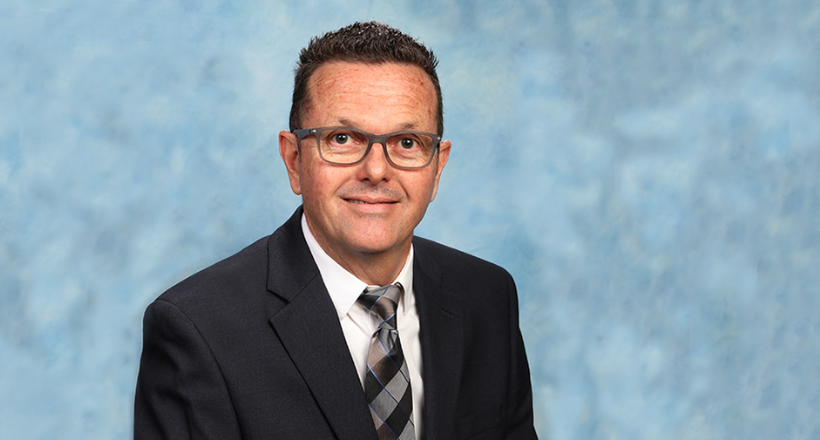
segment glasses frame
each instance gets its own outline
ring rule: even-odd
[[[409,170],[425,168],[430,164],[439,151],[442,138],[440,135],[427,132],[407,130],[378,135],[372,134],[355,128],[343,126],[332,126],[328,127],[323,127],[299,129],[293,131],[297,138],[297,145],[301,150],[301,140],[315,133],[317,149],[321,158],[326,162],[336,165],[353,165],[362,162],[368,155],[374,143],[378,143],[382,145],[385,156],[390,164],[396,168]],[[368,139],[368,145],[361,158],[354,162],[348,163],[340,163],[329,160],[323,156],[320,144],[320,135],[323,131],[341,129],[357,132],[366,135]],[[404,133],[417,134],[429,136],[433,139],[435,145],[432,153],[425,164],[417,166],[405,166],[396,164],[391,158],[386,146],[387,139],[393,136]]]

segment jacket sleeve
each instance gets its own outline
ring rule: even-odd
[[[143,349],[137,383],[135,402],[134,440],[174,439],[213,439],[228,440],[241,438],[239,426],[227,387],[219,367],[206,341],[188,316],[175,305],[167,301],[157,300],[146,309],[143,326]]]
[[[522,337],[519,326],[519,320],[517,292],[513,279],[509,277],[510,314],[511,358],[509,391],[510,395],[507,403],[505,423],[507,439],[525,440],[538,439],[534,427],[530,373]]]

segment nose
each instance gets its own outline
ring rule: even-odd
[[[373,143],[363,160],[360,169],[360,180],[368,180],[374,183],[388,178],[392,168],[388,161],[385,151],[385,146],[380,143]]]

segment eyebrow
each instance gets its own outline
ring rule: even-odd
[[[410,122],[406,122],[401,125],[394,131],[399,131],[412,130],[416,128],[416,124]],[[357,128],[357,124],[350,120],[346,118],[339,118],[339,122],[341,125],[353,128]]]

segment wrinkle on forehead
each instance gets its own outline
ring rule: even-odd
[[[360,128],[370,122],[359,120],[361,112],[352,109],[368,109],[372,111],[389,107],[396,119],[389,131],[398,131],[412,129],[435,131],[436,115],[437,111],[435,89],[428,75],[419,67],[411,64],[389,63],[371,64],[334,61],[322,65],[311,77],[308,88],[310,105],[307,109],[306,119],[316,119],[328,122],[323,125],[342,125]],[[420,125],[432,120],[433,127],[420,127]],[[329,103],[332,108],[323,108],[321,103]]]

